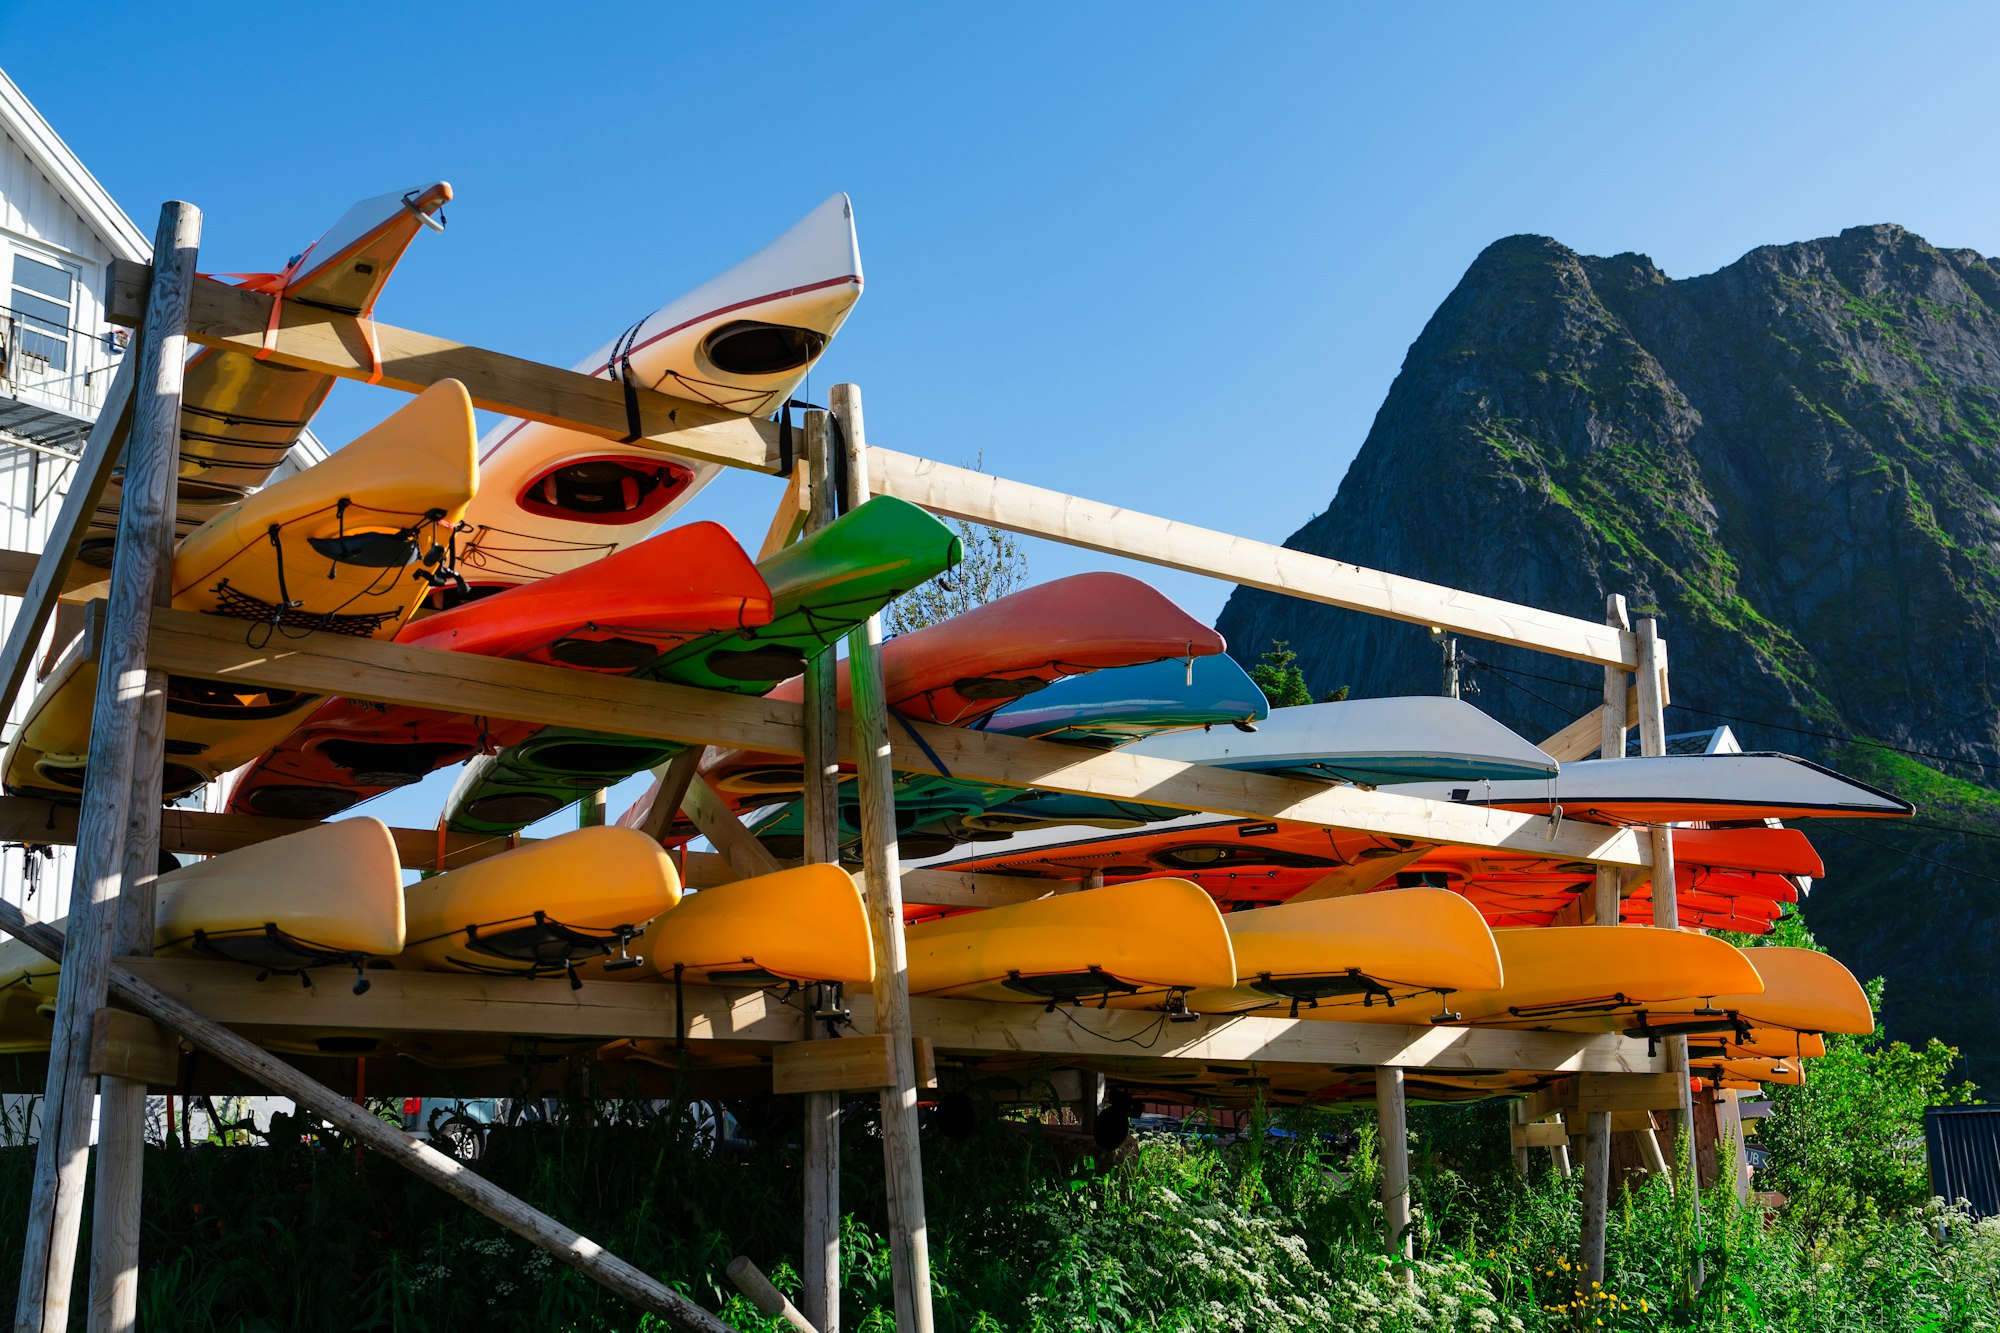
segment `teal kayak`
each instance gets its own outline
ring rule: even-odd
[[[1224,653],[1192,660],[1169,660],[1067,677],[980,720],[972,729],[1105,748],[1166,732],[1223,726],[1250,729],[1269,714],[1268,701],[1243,669]],[[933,855],[976,837],[997,836],[973,833],[962,821],[1024,797],[1042,795],[1016,787],[976,782],[934,774],[898,773],[895,791],[901,852],[908,856]],[[780,856],[797,856],[803,849],[803,810],[796,801],[756,822],[754,831]],[[842,844],[851,846],[859,837],[857,796],[851,783],[842,783],[840,808]],[[1101,798],[1081,798],[1102,806]]]

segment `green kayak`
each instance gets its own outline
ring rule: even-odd
[[[959,540],[942,522],[903,500],[885,496],[873,498],[830,524],[758,563],[758,569],[773,593],[774,617],[769,624],[752,629],[704,636],[658,658],[638,678],[757,696],[804,670],[805,663],[908,590],[951,569],[963,556]],[[495,834],[512,833],[596,791],[664,761],[683,747],[678,743],[551,726],[498,753],[468,762],[446,803],[445,818],[451,830]]]

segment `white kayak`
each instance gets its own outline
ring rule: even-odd
[[[1341,701],[1275,709],[1251,731],[1225,730],[1180,733],[1149,738],[1123,748],[1123,753],[1285,776],[1370,786],[1436,779],[1463,781],[1545,779],[1557,772],[1557,760],[1465,701],[1439,695]]]
[[[1908,817],[1915,809],[1898,797],[1799,758],[1772,752],[1657,756],[1583,761],[1563,765],[1555,781],[1432,782],[1397,785],[1383,790],[1435,800],[1536,811],[1560,805],[1565,816],[1609,823],[1739,822],[1820,817]]]
[[[849,199],[836,193],[760,253],[648,315],[576,365],[576,370],[754,417],[768,417],[784,405],[837,332],[861,292],[862,274]],[[719,465],[679,458],[639,443],[623,443],[541,422],[507,419],[480,441],[481,493],[464,518],[473,530],[461,546],[460,568],[469,582],[482,591],[530,582],[589,563],[646,537],[720,472]]]

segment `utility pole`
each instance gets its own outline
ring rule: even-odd
[[[1456,636],[1448,634],[1438,627],[1432,627],[1430,632],[1433,639],[1441,647],[1443,667],[1443,695],[1456,699],[1461,697],[1461,670],[1462,658],[1457,648]]]

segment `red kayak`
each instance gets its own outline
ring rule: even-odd
[[[705,521],[680,527],[576,569],[462,604],[404,627],[395,642],[614,675],[631,674],[662,654],[702,635],[768,624],[773,614],[771,593],[753,563],[723,526]],[[245,770],[232,792],[229,809],[236,812],[296,818],[325,818],[384,791],[419,780],[432,771],[526,738],[537,725],[346,699],[325,702],[290,738]]]
[[[1594,865],[1484,849],[1428,846],[1402,839],[1279,821],[1245,821],[1217,815],[1192,815],[1128,831],[1112,832],[1074,827],[1031,831],[997,843],[970,846],[923,863],[932,868],[1078,881],[1096,872],[1111,884],[1169,874],[1193,880],[1226,906],[1281,903],[1332,877],[1347,880],[1340,893],[1424,886],[1450,889],[1470,899],[1492,926],[1543,926],[1594,888]],[[1825,867],[1803,834],[1794,829],[1750,827],[1718,830],[1675,830],[1676,886],[1683,924],[1764,933],[1785,904],[1798,901],[1798,878],[1822,875]],[[1625,920],[1651,922],[1651,885],[1646,883],[1625,899],[1621,911]]]
[[[1100,571],[1067,577],[1016,592],[951,619],[886,641],[881,652],[885,692],[892,708],[910,719],[950,726],[965,726],[1060,678],[1097,670],[1221,654],[1225,640],[1149,585],[1127,575]],[[746,784],[736,780],[754,771],[756,793],[798,789],[798,759],[736,750],[713,757],[703,773],[726,793]],[[768,697],[796,701],[803,699],[803,676],[779,684]],[[849,668],[844,660],[838,669],[838,707],[850,708]]]

